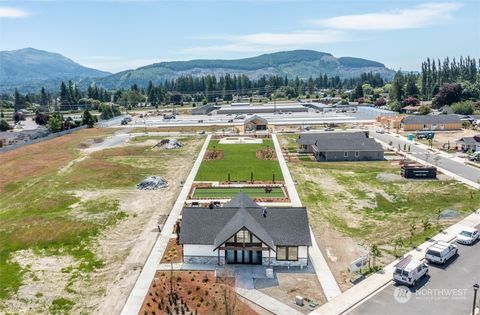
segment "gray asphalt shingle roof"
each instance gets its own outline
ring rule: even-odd
[[[323,152],[336,151],[383,151],[382,145],[378,143],[372,138],[368,138],[365,132],[331,132],[327,133],[307,133],[301,134],[297,142],[297,143],[307,145],[312,145],[315,151]]]
[[[223,243],[242,228],[246,228],[274,250],[276,246],[310,246],[311,244],[307,212],[305,207],[272,207],[267,209],[266,217],[263,217],[263,208],[247,197],[244,193],[240,193],[229,203],[222,207],[212,208],[214,209],[196,207],[183,209],[180,239],[180,244],[215,245],[216,248]]]
[[[421,115],[407,116],[403,119],[402,123],[405,124],[436,124],[457,123],[461,123],[461,121],[458,115],[450,114],[448,115]]]

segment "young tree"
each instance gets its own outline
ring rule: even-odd
[[[94,126],[95,122],[94,118],[88,110],[85,110],[82,117],[82,125],[86,125],[89,127],[87,128],[92,128]]]
[[[0,121],[0,131],[6,131],[11,129],[11,127],[7,122],[6,120],[2,119]]]
[[[382,255],[381,251],[376,244],[372,244],[370,247],[370,255],[372,258],[373,263],[372,264],[374,268],[376,265],[376,258],[381,257]]]
[[[25,97],[19,93],[17,89],[15,89],[14,96],[14,111],[16,112],[24,108],[25,104]]]
[[[422,115],[426,115],[430,113],[431,112],[431,108],[430,107],[425,105],[421,105],[419,109],[419,114]]]
[[[394,254],[397,258],[398,256],[398,252],[397,254],[398,248],[399,248],[403,246],[403,239],[399,234],[394,240]]]
[[[47,106],[49,101],[49,97],[44,87],[41,88],[40,97],[40,106],[41,104],[44,108],[45,107]]]
[[[61,131],[62,131],[63,121],[63,117],[58,113],[53,113],[51,117],[49,119],[47,123],[47,128],[50,132],[55,133]]]

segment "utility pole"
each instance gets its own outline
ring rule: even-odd
[[[480,285],[478,284],[474,284],[473,287],[474,291],[474,295],[472,311],[472,315],[475,315],[476,310],[476,306],[477,292],[480,287]]]

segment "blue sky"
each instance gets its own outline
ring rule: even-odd
[[[0,50],[10,50],[29,47],[60,53],[84,65],[107,71],[116,72],[160,61],[221,58],[230,59],[251,56],[269,52],[297,49],[312,49],[332,53],[335,57],[352,56],[375,60],[395,69],[418,70],[421,62],[427,57],[437,58],[467,56],[480,58],[480,0],[448,1],[372,1],[350,0],[321,1],[281,0],[208,1],[100,0],[73,1],[63,0],[21,1],[0,1]]]

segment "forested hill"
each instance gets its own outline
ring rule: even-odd
[[[16,88],[22,91],[37,91],[43,86],[49,89],[57,89],[62,80],[78,80],[106,76],[112,74],[107,72],[85,67],[60,54],[45,51],[32,48],[21,49],[8,51],[0,51],[0,91],[10,91]]]
[[[156,63],[133,70],[124,71],[110,76],[94,80],[97,85],[108,89],[117,88],[128,88],[134,84],[144,88],[150,80],[156,84],[183,76],[191,75],[196,77],[210,75],[221,76],[226,74],[237,75],[245,74],[252,79],[257,79],[263,76],[285,76],[292,78],[308,79],[310,76],[315,77],[321,74],[326,74],[330,76],[339,76],[343,78],[357,77],[366,72],[378,73],[384,78],[391,79],[395,72],[387,68],[381,63],[360,58],[346,57],[336,58],[332,54],[310,50],[295,50],[261,55],[256,57],[231,60],[210,60],[202,59],[187,61],[180,61]]]

